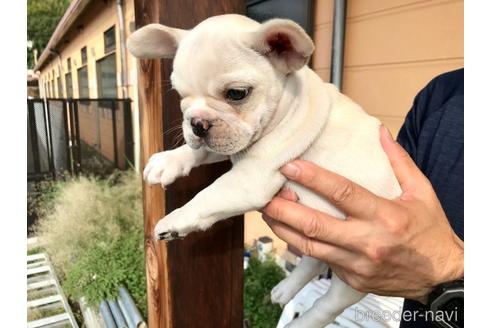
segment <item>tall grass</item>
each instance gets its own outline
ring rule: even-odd
[[[104,244],[121,238],[130,231],[143,229],[143,218],[141,198],[141,185],[139,177],[132,172],[115,174],[105,181],[90,177],[82,177],[64,182],[59,182],[48,190],[38,206],[41,216],[34,229],[36,234],[45,247],[55,266],[63,273],[89,248],[97,244]]]
[[[82,177],[62,182],[57,182],[46,187],[36,209],[40,217],[34,228],[35,233],[43,244],[53,263],[61,279],[65,292],[76,300],[83,295],[93,304],[116,294],[118,285],[125,285],[133,295],[140,309],[145,313],[145,274],[143,240],[143,223],[142,196],[140,177],[131,171],[117,173],[104,180],[91,177]]]

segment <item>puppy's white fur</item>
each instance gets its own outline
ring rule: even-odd
[[[282,187],[292,189],[299,197],[299,202],[342,219],[346,216],[330,203],[310,190],[289,181],[278,171],[281,166],[296,158],[305,159],[346,177],[380,196],[391,199],[400,196],[401,190],[379,141],[380,122],[367,114],[356,104],[330,84],[324,82],[305,65],[314,48],[311,40],[299,26],[291,21],[276,19],[260,24],[240,15],[224,15],[210,18],[188,31],[152,24],[137,31],[128,39],[128,47],[133,54],[142,58],[169,58],[175,55],[172,79],[173,87],[182,95],[183,129],[187,145],[152,156],[144,171],[144,179],[150,183],[170,184],[179,176],[187,175],[192,168],[203,164],[229,159],[234,163],[232,169],[194,197],[190,202],[169,214],[155,226],[156,235],[169,239],[186,236],[190,232],[207,229],[217,221],[265,206]],[[290,323],[289,327],[322,327],[332,322],[347,307],[359,301],[365,294],[358,292],[333,275],[331,288],[310,310]],[[296,269],[272,290],[272,301],[284,305],[311,279],[327,269],[326,263],[304,256]],[[190,120],[197,117],[213,124],[205,138],[199,138],[192,133]],[[243,101],[237,102],[226,99],[223,91],[232,88],[250,88],[251,92]]]

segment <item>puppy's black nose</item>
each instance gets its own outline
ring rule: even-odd
[[[201,138],[205,137],[210,127],[210,123],[207,121],[202,119],[194,118],[191,121],[192,130],[195,135]]]

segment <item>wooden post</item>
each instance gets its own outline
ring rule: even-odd
[[[243,277],[243,222],[242,217],[227,220],[216,225],[207,232],[192,234],[183,240],[168,242],[154,242],[153,237],[154,224],[167,213],[184,204],[201,190],[230,168],[229,163],[218,163],[193,170],[189,177],[180,179],[163,192],[160,186],[144,186],[145,244],[146,254],[148,303],[148,322],[150,328],[191,327],[242,327],[243,299],[242,291]],[[181,122],[181,114],[178,95],[170,90],[169,77],[172,67],[172,60],[139,60],[139,91],[142,168],[153,153],[172,148],[174,140],[163,132]],[[244,0],[135,0],[135,15],[137,28],[150,23],[159,23],[175,27],[189,29],[210,16],[229,13],[244,13],[245,7]]]

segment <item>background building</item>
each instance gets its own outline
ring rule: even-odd
[[[139,159],[138,91],[136,87],[136,61],[127,51],[125,46],[126,38],[134,29],[134,5],[133,0],[121,1],[73,0],[57,26],[47,46],[41,54],[34,71],[39,71],[39,82],[41,96],[49,98],[130,98],[132,102],[132,110],[134,157]],[[82,128],[81,139],[92,146],[96,147],[109,158],[112,158],[112,148],[107,140],[111,139],[109,132],[111,113],[110,108],[103,108],[101,115],[97,115],[95,105],[104,107],[104,103],[87,103],[86,107],[79,111],[80,125],[88,128]],[[93,132],[89,128],[96,118],[98,127],[93,126]],[[139,169],[139,160],[134,162]]]

